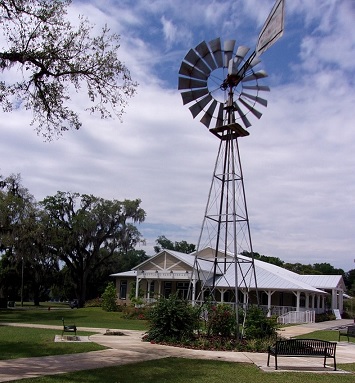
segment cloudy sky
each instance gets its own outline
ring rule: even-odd
[[[31,115],[21,110],[7,114],[2,113],[0,121],[0,174],[21,173],[24,184],[38,201],[61,190],[92,194],[109,199],[140,198],[147,213],[146,222],[139,227],[147,242],[144,248],[151,255],[156,238],[162,234],[174,241],[186,240],[196,245],[203,217],[219,142],[182,103],[177,86],[180,64],[187,52],[204,40],[210,41],[219,36],[222,40],[235,39],[237,45],[246,45],[254,49],[260,30],[275,0],[73,0],[69,16],[85,15],[99,28],[105,23],[121,36],[120,58],[129,68],[132,76],[139,84],[137,95],[131,100],[121,123],[117,120],[103,121],[84,112],[83,95],[73,95],[72,105],[79,113],[84,126],[80,131],[68,132],[59,140],[44,142],[30,126]],[[353,29],[355,2],[351,0],[287,0],[284,36],[262,56],[262,62],[256,69],[265,69],[270,76],[262,83],[271,87],[266,108],[261,107],[263,118],[253,120],[249,137],[239,140],[254,251],[289,262],[314,263],[328,262],[347,271],[355,267],[355,130],[353,113],[355,106],[355,35]]]

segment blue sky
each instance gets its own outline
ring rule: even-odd
[[[147,213],[146,221],[140,228],[148,243],[143,249],[152,255],[155,239],[163,234],[174,241],[186,240],[197,244],[219,141],[199,122],[199,118],[193,119],[187,107],[183,105],[177,87],[179,66],[187,51],[204,40],[209,41],[217,37],[223,40],[235,39],[237,45],[255,46],[258,34],[273,5],[274,0],[194,0],[142,0],[132,1],[73,0],[69,16],[75,21],[78,14],[86,15],[99,29],[104,23],[121,36],[120,57],[130,69],[132,76],[139,84],[137,96],[131,99],[122,122],[115,120],[103,121],[84,112],[85,100],[81,95],[73,94],[72,105],[80,114],[84,127],[78,132],[69,132],[56,142],[44,143],[30,127],[31,113],[20,110],[1,117],[0,168],[2,174],[21,173],[24,184],[38,200],[59,190],[89,193],[109,199],[140,198]],[[262,254],[278,257],[287,262],[316,263],[327,262],[346,271],[355,268],[355,133],[353,111],[355,104],[354,80],[355,76],[355,36],[353,29],[355,2],[351,0],[286,0],[285,35],[263,54],[259,69],[265,69],[270,76],[262,82],[272,89],[266,96],[269,103],[260,120],[254,120],[248,137],[241,140],[240,145],[254,250]]]

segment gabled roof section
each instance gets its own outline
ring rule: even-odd
[[[187,266],[191,268],[192,266],[193,268],[194,260],[194,256],[193,256],[189,254],[181,253],[176,251],[164,249],[163,250],[133,268],[132,270],[138,270],[144,268],[144,266],[148,264],[153,262],[162,256],[164,253],[173,257],[182,262]]]

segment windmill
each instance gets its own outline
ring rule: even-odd
[[[219,37],[209,42],[203,41],[187,53],[180,66],[178,88],[181,92],[183,104],[188,105],[193,118],[199,116],[201,121],[219,140],[219,147],[201,231],[198,241],[190,287],[190,296],[193,304],[203,302],[207,297],[213,301],[223,301],[227,293],[228,301],[234,303],[238,325],[238,312],[240,308],[246,308],[249,302],[252,287],[258,303],[257,283],[243,177],[238,140],[249,135],[247,129],[252,125],[251,119],[255,118],[260,119],[262,115],[260,109],[267,106],[267,101],[262,95],[271,90],[261,82],[267,75],[266,71],[254,69],[261,61],[259,56],[283,35],[284,17],[284,0],[277,0],[260,33],[255,50],[250,54],[247,46],[236,46],[235,39],[222,42]],[[245,251],[251,254],[250,258],[241,254]]]

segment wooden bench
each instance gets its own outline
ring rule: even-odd
[[[74,332],[74,333],[76,337],[76,334],[77,328],[75,324],[71,325],[66,325],[63,317],[62,320],[63,324],[62,337],[63,337],[64,332]]]
[[[288,340],[277,341],[274,346],[268,348],[268,355],[267,366],[269,366],[270,356],[271,355],[275,357],[275,371],[278,367],[277,362],[277,356],[290,357],[315,357],[324,358],[324,367],[326,366],[326,362],[327,358],[332,358],[334,361],[334,369],[336,372],[336,360],[335,356],[336,350],[336,342],[331,342],[322,340],[310,339],[292,339]]]
[[[355,337],[355,325],[349,325],[346,330],[339,330],[339,339],[338,339],[340,342],[340,337],[342,336],[346,336],[347,338],[348,343],[349,341],[349,337]]]

